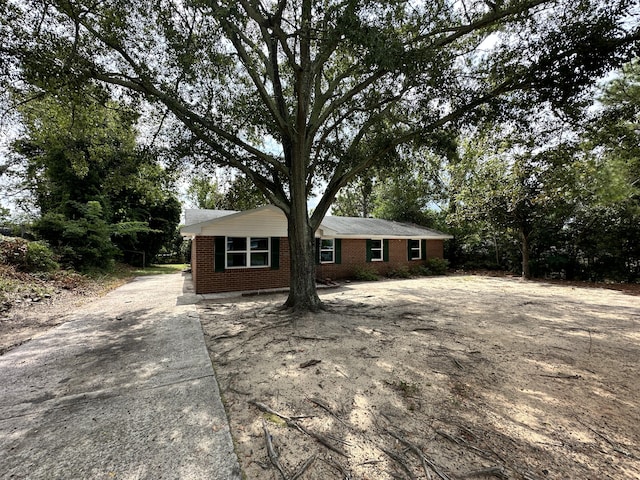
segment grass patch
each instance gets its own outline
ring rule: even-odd
[[[133,270],[133,274],[137,276],[153,275],[160,274],[168,274],[179,273],[188,268],[188,264],[164,264],[162,265],[154,265],[148,266],[143,269],[141,268],[137,268]]]
[[[117,264],[112,271],[100,271],[88,272],[86,275],[91,278],[98,281],[105,282],[122,280],[126,281],[137,276],[145,276],[161,274],[172,274],[181,272],[189,266],[186,264],[173,264],[151,265],[144,268],[140,267],[135,267],[124,264]]]
[[[104,292],[114,289],[130,281],[134,278],[140,276],[147,276],[161,274],[174,274],[182,271],[189,266],[186,264],[151,265],[144,268],[138,267],[134,267],[124,264],[117,264],[112,271],[98,271],[88,272],[84,275],[94,283],[100,284]]]

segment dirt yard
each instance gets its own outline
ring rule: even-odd
[[[106,284],[96,282],[80,281],[76,284],[69,285],[56,281],[47,281],[36,279],[26,274],[20,274],[20,288],[4,296],[0,291],[0,339],[0,355],[67,321],[68,315],[72,313],[80,306],[104,294],[109,290],[116,287],[120,283]],[[0,264],[0,286],[6,278]]]
[[[226,406],[243,471],[248,479],[486,479],[640,479],[640,297],[613,291],[480,276],[451,276],[435,278],[350,284],[320,293],[329,310],[316,316],[287,317],[276,309],[285,299],[279,295],[247,297],[203,302],[199,307],[206,338]]]

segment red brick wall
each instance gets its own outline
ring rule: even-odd
[[[352,277],[356,266],[361,266],[365,264],[366,260],[366,241],[358,239],[341,239],[341,264],[322,264],[316,265],[316,278],[323,279],[329,278],[332,279],[339,279]]]
[[[444,258],[444,240],[427,240],[426,245],[426,254],[427,252],[426,259],[435,258]]]
[[[289,285],[290,267],[290,255],[288,239],[286,237],[280,238],[280,263],[278,271],[267,268],[230,269],[223,272],[215,272],[214,263],[214,237],[198,236],[192,240],[192,274],[195,292],[199,294],[235,291],[256,290],[285,287]],[[411,261],[407,260],[407,240],[389,239],[389,262],[366,262],[366,239],[341,239],[341,264],[321,264],[316,266],[316,277],[320,279],[339,279],[352,278],[357,267],[364,267],[377,271],[381,276],[401,266],[409,267],[422,264],[424,259]],[[427,258],[443,257],[443,240],[427,240]]]
[[[374,270],[381,275],[385,275],[400,267],[410,267],[424,263],[424,259],[408,261],[407,239],[389,239],[389,262],[366,262],[366,239],[341,239],[341,255],[341,264],[323,264],[317,265],[317,278],[335,280],[339,279],[352,278],[357,267]],[[443,258],[443,240],[427,240],[427,258]]]
[[[215,272],[214,259],[214,251],[215,237],[196,236],[192,244],[192,275],[195,293],[200,294],[236,291],[245,291],[285,287],[289,285],[290,266],[288,238],[280,238],[280,256],[279,269],[274,270],[269,267],[265,268],[253,268],[229,269],[222,272]]]
[[[192,241],[192,276],[194,287],[196,293],[212,293],[209,291],[205,292],[202,289],[206,282],[214,273],[214,237],[202,236],[197,236]]]

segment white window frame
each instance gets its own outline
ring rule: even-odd
[[[225,236],[225,269],[237,269],[260,268],[270,268],[271,264],[271,237],[253,237],[231,236]],[[245,266],[229,266],[228,257],[229,253],[234,254],[245,254]],[[229,250],[228,247],[230,238],[244,238],[246,241],[246,248],[243,250]],[[251,265],[251,255],[258,253],[267,253],[267,263],[263,265]],[[251,249],[251,243],[252,239],[267,240],[267,249]]]
[[[410,247],[410,251],[412,252],[411,258],[408,260],[421,260],[422,258],[422,241],[419,239],[411,239],[409,240],[411,246],[411,241],[412,242],[417,242],[418,247],[417,248],[411,247],[413,246]],[[417,257],[413,257],[413,252],[416,252],[415,251],[419,252]]]
[[[321,264],[330,264],[335,263],[335,238],[320,238],[319,243],[319,259]],[[331,260],[323,260],[322,252],[331,252]],[[324,247],[322,243],[326,241],[327,242],[331,242],[331,247]]]
[[[371,246],[370,250],[371,260],[373,262],[380,262],[384,261],[384,239],[371,239]],[[378,250],[380,254],[380,258],[374,258],[374,252],[377,252]],[[380,242],[380,246],[378,247],[374,247],[374,242]]]

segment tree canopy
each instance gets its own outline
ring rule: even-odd
[[[253,0],[172,1],[110,0],[98,3],[79,0],[29,1],[6,0],[0,4],[1,34],[7,40],[0,48],[3,77],[15,87],[22,81],[45,85],[93,80],[142,98],[170,114],[181,128],[182,138],[200,161],[238,169],[288,216],[292,274],[288,306],[306,309],[319,308],[314,279],[313,235],[340,188],[360,173],[385,160],[400,146],[437,144],[435,133],[463,122],[481,122],[498,117],[515,118],[533,103],[544,102],[564,108],[578,100],[585,87],[627,59],[640,34],[635,0],[512,0],[497,2],[474,1],[358,0]],[[317,188],[322,188],[318,204],[310,216],[306,201]]]
[[[195,207],[203,209],[244,210],[248,210],[256,208],[266,204],[266,200],[264,196],[247,177],[240,175],[225,183],[219,181],[215,177],[211,179],[210,175],[193,173],[190,177],[187,190],[187,195],[190,201]]]
[[[637,242],[640,208],[638,189],[638,117],[640,109],[636,58],[615,74],[578,122],[566,122],[546,111],[543,117],[531,117],[526,128],[522,125],[515,131],[508,125],[495,125],[484,131],[469,132],[461,141],[460,158],[449,165],[451,198],[449,221],[457,228],[455,260],[456,265],[495,266],[522,271],[524,276],[560,276],[571,279],[636,281],[640,272]],[[489,243],[496,250],[489,254]]]
[[[36,230],[61,256],[63,262],[81,270],[109,267],[116,255],[130,262],[141,263],[141,254],[151,261],[164,243],[174,235],[179,221],[181,206],[173,194],[171,177],[158,164],[155,156],[137,145],[134,125],[137,118],[136,112],[105,97],[100,89],[85,88],[80,92],[58,90],[56,95],[40,94],[19,106],[25,131],[12,148],[24,161],[22,187],[29,191],[40,216],[35,225]]]

